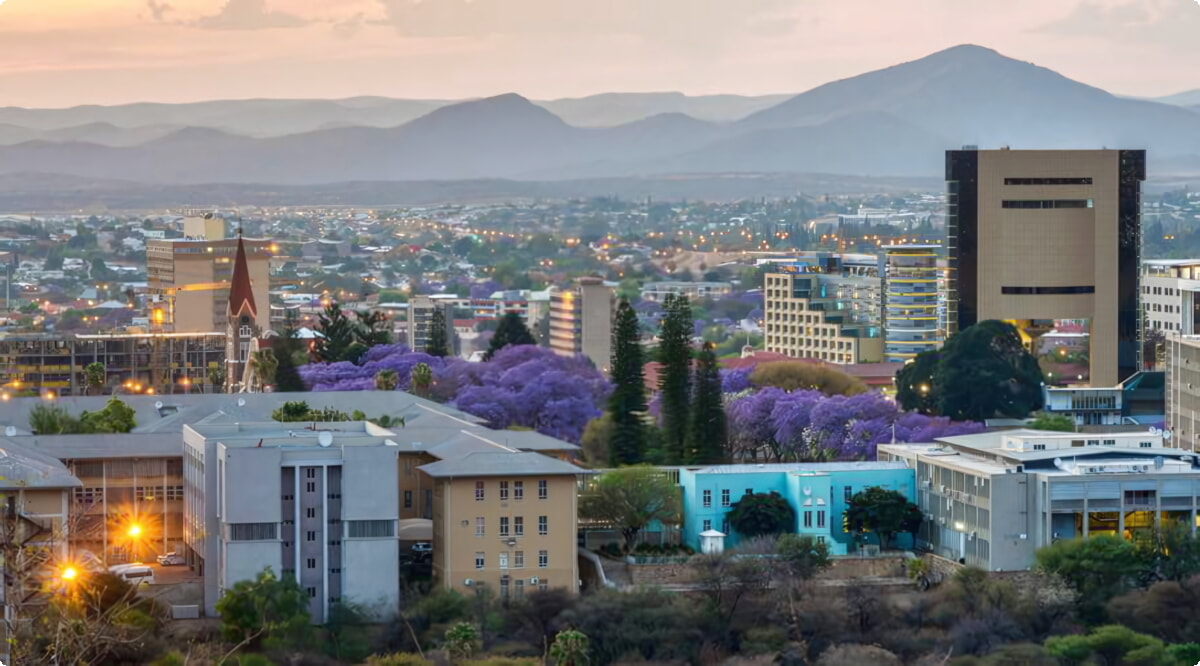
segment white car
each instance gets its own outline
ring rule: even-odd
[[[159,565],[166,567],[167,566],[181,566],[186,564],[185,558],[181,555],[175,552],[170,552],[165,554],[160,555],[156,558]]]
[[[429,542],[418,542],[413,544],[411,550],[413,554],[421,556],[429,554],[432,552],[432,544]]]

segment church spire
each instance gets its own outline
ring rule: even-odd
[[[241,230],[239,227],[238,234],[238,242],[231,281],[231,285],[228,302],[228,315],[232,317],[247,314],[254,319],[258,316],[252,288]]]

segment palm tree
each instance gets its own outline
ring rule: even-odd
[[[211,389],[211,393],[217,393],[223,388],[225,381],[225,370],[219,365],[208,367],[207,375],[207,379],[212,388]]]
[[[389,369],[385,369],[377,372],[374,377],[374,382],[376,390],[385,391],[393,391],[397,388],[399,381],[398,373],[394,370]]]
[[[410,390],[415,394],[421,397],[427,397],[433,378],[431,367],[425,363],[418,363],[410,370]]]
[[[567,629],[557,633],[553,642],[550,647],[549,654],[558,666],[581,666],[588,662],[588,655],[589,639],[583,632],[572,629]]]
[[[265,391],[267,387],[274,383],[275,375],[279,362],[272,349],[268,347],[251,353],[249,361],[250,368],[254,382],[261,390]]]
[[[84,367],[85,383],[89,393],[95,392],[102,395],[106,381],[106,369],[103,363],[97,362],[93,362]]]

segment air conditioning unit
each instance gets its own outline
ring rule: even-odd
[[[464,580],[463,584],[468,587],[474,586],[475,582],[473,579],[468,578]]]
[[[537,585],[540,583],[540,579],[538,577],[534,576],[529,579],[530,586],[531,585]]]
[[[945,485],[941,485],[940,488],[940,492],[942,493],[946,493],[948,489],[949,488]]]

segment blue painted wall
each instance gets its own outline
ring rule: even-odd
[[[856,550],[852,536],[843,531],[843,515],[850,496],[869,487],[877,486],[900,492],[915,502],[915,472],[895,463],[823,463],[804,465],[740,465],[680,471],[680,482],[683,492],[683,537],[686,544],[699,550],[699,534],[709,528],[728,534],[725,544],[728,549],[734,547],[742,540],[727,524],[725,517],[731,506],[747,493],[768,493],[774,491],[786,498],[797,515],[794,532],[826,540],[833,555],[844,555]],[[893,546],[897,548],[912,548],[910,537],[901,536]]]

